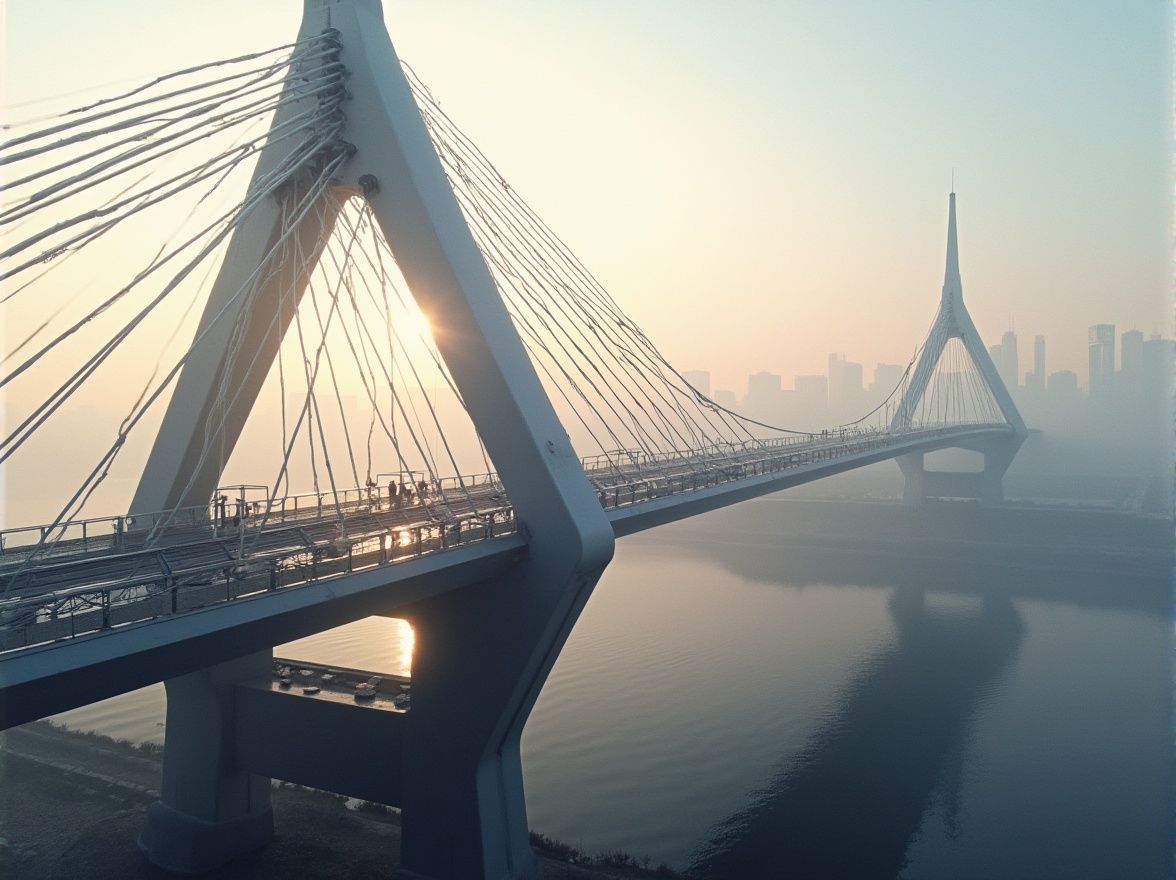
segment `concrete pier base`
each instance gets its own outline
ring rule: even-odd
[[[208,872],[239,856],[259,849],[269,843],[273,836],[273,815],[270,806],[218,822],[210,822],[181,813],[162,802],[156,802],[147,809],[147,825],[139,840],[139,847],[152,863],[175,874],[196,875]]]
[[[274,837],[270,779],[238,768],[235,758],[236,724],[235,693],[238,682],[268,674],[272,665],[272,651],[267,650],[167,681],[167,706],[164,766],[160,801],[148,809],[147,823],[139,841],[140,849],[152,863],[173,873],[189,875],[204,873],[267,844]]]

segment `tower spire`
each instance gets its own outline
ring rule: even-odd
[[[945,277],[942,294],[942,306],[953,314],[955,305],[962,302],[962,284],[959,270],[955,199],[954,190],[949,197],[949,220]]]

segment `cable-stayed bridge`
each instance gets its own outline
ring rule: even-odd
[[[6,727],[158,681],[168,682],[167,739],[162,801],[151,810],[141,846],[153,862],[184,873],[209,869],[271,837],[270,776],[403,807],[403,875],[413,878],[533,877],[517,744],[530,708],[620,536],[884,459],[899,460],[911,500],[939,494],[1000,502],[1000,481],[1026,431],[963,305],[953,192],[944,287],[934,324],[891,396],[856,422],[812,431],[762,424],[718,405],[690,385],[459,128],[393,50],[375,0],[307,0],[302,29],[293,44],[166,75],[149,84],[51,118],[11,127],[0,154],[5,171],[0,279],[16,338],[5,354],[0,389],[25,405],[0,439],[0,464],[28,466],[73,406],[92,398],[121,414],[106,438],[94,423],[95,455],[51,522],[0,533],[0,722]],[[407,618],[415,629],[411,712],[385,711],[266,688],[274,645],[374,613]],[[951,446],[983,453],[983,472],[928,472],[922,456]],[[264,441],[274,470],[237,481],[246,449]],[[116,516],[100,508],[123,468],[137,484]],[[146,453],[140,465],[129,451],[143,434]]]

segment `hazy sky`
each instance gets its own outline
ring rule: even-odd
[[[1024,366],[1035,334],[1047,335],[1049,370],[1074,369],[1084,385],[1086,326],[1099,321],[1171,335],[1170,157],[1169,148],[1171,6],[1160,2],[899,2],[873,3],[623,0],[388,0],[384,10],[393,41],[458,122],[681,369],[711,369],[715,386],[745,391],[747,373],[763,369],[784,374],[824,372],[829,351],[865,363],[867,380],[876,362],[906,362],[933,317],[942,281],[947,201],[954,167],[965,300],[989,344],[1015,319]],[[5,4],[4,98],[19,118],[37,111],[21,104],[44,96],[142,80],[175,67],[284,43],[296,33],[301,7],[297,0],[10,0]]]

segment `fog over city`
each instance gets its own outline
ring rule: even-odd
[[[116,879],[151,873],[318,880],[380,875],[459,880],[548,877],[760,880],[793,877],[1157,880],[1171,876],[1173,449],[1172,4],[772,0],[305,0],[237,0],[14,0],[0,7],[0,404],[0,877]]]
[[[806,432],[853,422],[880,405],[906,369],[933,316],[942,282],[947,191],[959,193],[960,257],[965,302],[1033,433],[1013,471],[1113,475],[1129,484],[1165,470],[1167,343],[1171,314],[1167,120],[1168,11],[1160,5],[1058,7],[1003,4],[829,8],[821,4],[587,4],[387,3],[386,19],[400,53],[455,119],[672,363],[722,404],[772,424]],[[56,4],[16,4],[7,8],[6,107],[17,121],[154,77],[160,71],[282,43],[296,28],[299,3],[271,1],[186,8],[124,2],[55,13]],[[98,393],[87,386],[45,426],[42,440],[8,463],[6,523],[45,520],[113,438],[139,390],[138,373],[173,358],[193,332],[198,306],[162,319],[152,339],[134,338]],[[271,483],[277,404],[268,390],[229,469],[234,482]],[[89,510],[113,513],[127,503],[166,396],[138,426]],[[63,275],[75,308],[118,283],[119,261],[109,258],[84,277]],[[9,424],[34,410],[42,383],[4,389]],[[365,392],[356,379],[340,388],[355,425],[369,422]],[[13,303],[6,324],[10,347],[36,317]],[[135,50],[116,50],[128,20],[136,21]],[[475,441],[468,439],[460,458],[482,469]],[[445,382],[423,374],[424,387]]]

